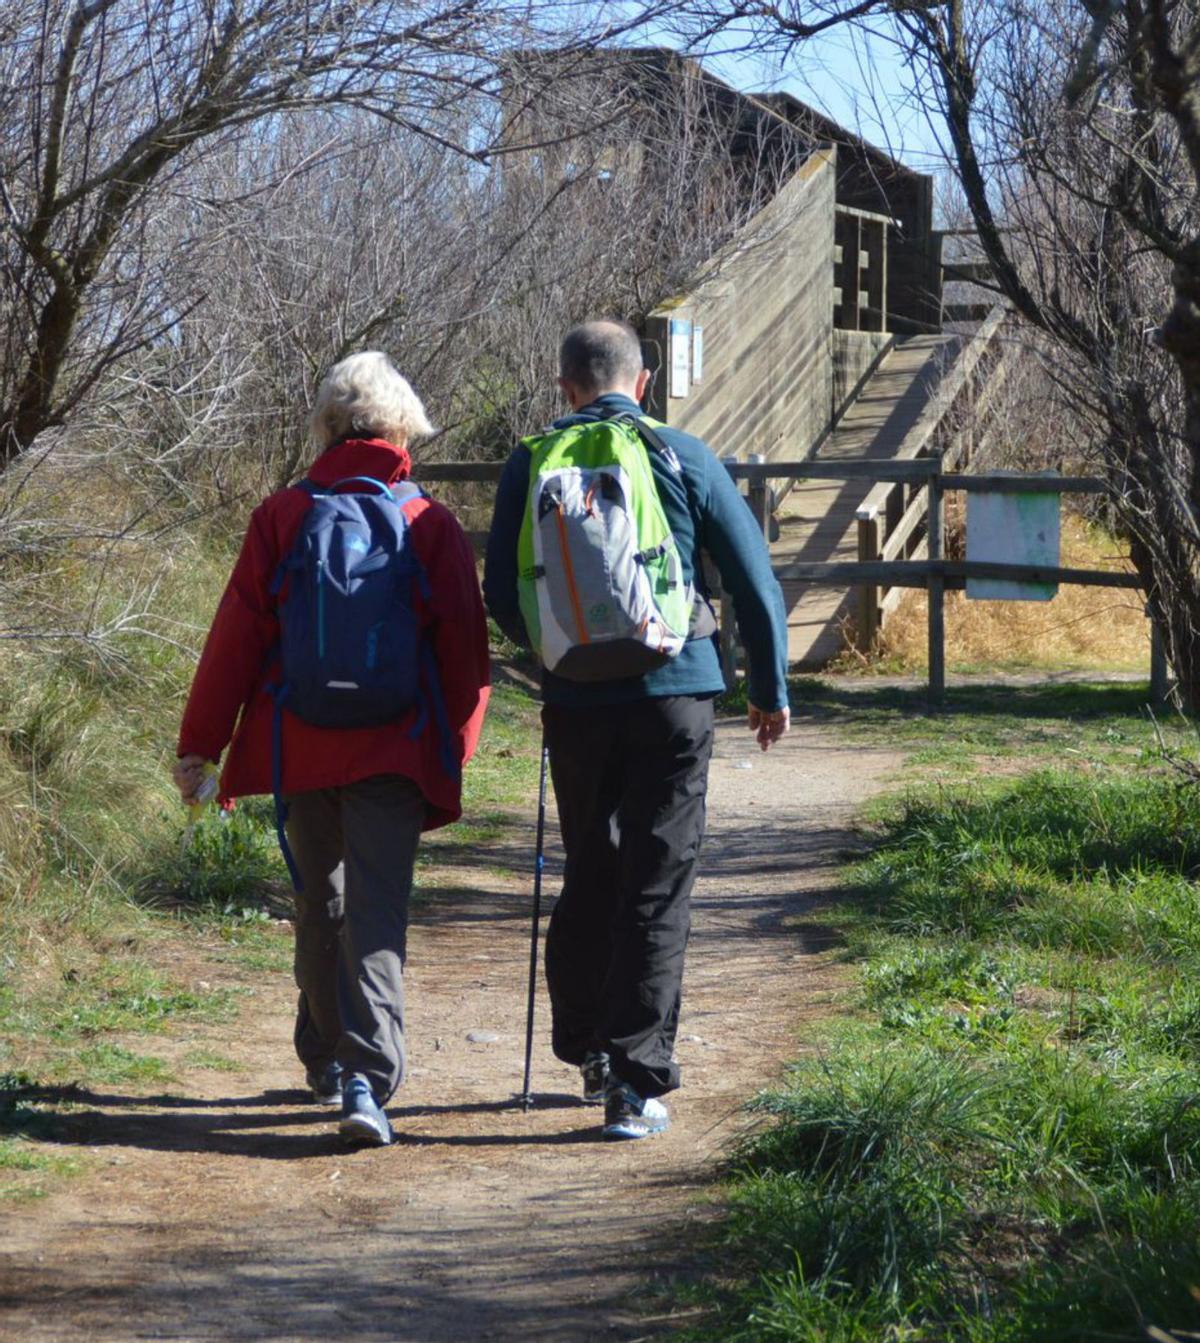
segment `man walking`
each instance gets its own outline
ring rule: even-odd
[[[624,323],[598,319],[571,329],[561,344],[559,386],[572,411],[539,438],[524,441],[510,457],[498,487],[485,567],[485,602],[498,625],[514,641],[536,647],[543,658],[543,721],[565,852],[564,885],[546,936],[546,970],[552,1009],[552,1044],[557,1057],[582,1069],[585,1100],[605,1103],[604,1137],[638,1139],[667,1129],[669,1114],[659,1098],[679,1086],[679,1067],[673,1057],[693,885],[704,827],[707,774],[713,739],[713,697],[724,689],[711,614],[701,594],[676,642],[667,620],[655,608],[633,628],[645,640],[646,627],[660,630],[648,666],[596,679],[595,645],[603,637],[589,621],[607,605],[579,596],[591,556],[621,530],[617,522],[596,520],[629,475],[584,473],[580,506],[590,528],[582,560],[541,547],[537,564],[524,563],[534,500],[538,519],[566,536],[569,484],[542,491],[536,475],[564,432],[611,421],[634,425],[669,532],[665,545],[640,549],[628,569],[640,583],[655,563],[667,563],[649,585],[667,599],[700,583],[700,551],[708,552],[732,598],[749,663],[749,725],[764,751],[788,730],[785,610],[760,530],[724,469],[703,442],[677,429],[644,427],[639,406],[649,381],[637,334]],[[551,614],[553,591],[539,607],[528,591],[534,582],[564,590],[579,630],[565,633]],[[594,658],[583,680],[578,654]],[[602,567],[609,578],[621,567],[605,558]]]

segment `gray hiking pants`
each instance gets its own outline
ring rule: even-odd
[[[336,1059],[345,1073],[365,1074],[379,1103],[385,1103],[403,1079],[405,1070],[403,971],[413,868],[427,805],[414,782],[398,775],[378,775],[345,786],[289,795],[286,833],[305,889],[296,895],[294,972],[299,995],[294,1041],[299,1059],[312,1072]]]

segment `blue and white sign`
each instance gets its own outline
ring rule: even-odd
[[[1034,493],[989,492],[968,494],[966,528],[966,560],[1054,567],[1060,564],[1060,494],[1056,492]],[[967,578],[965,595],[972,599],[999,600],[1050,600],[1057,594],[1057,584],[1019,582],[1006,579],[979,579]]]
[[[691,322],[683,319],[671,319],[669,330],[669,396],[673,398],[685,398],[690,391],[691,347]]]

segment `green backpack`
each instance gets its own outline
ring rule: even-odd
[[[696,599],[693,585],[684,582],[682,562],[656,487],[647,451],[659,452],[677,473],[678,461],[649,423],[627,414],[573,425],[523,440],[531,454],[529,495],[518,541],[518,593],[522,615],[533,647],[548,670],[572,680],[593,681],[644,675],[675,657],[688,639]]]

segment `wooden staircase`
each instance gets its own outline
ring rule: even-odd
[[[962,336],[931,334],[898,338],[816,453],[818,460],[890,460],[897,456],[965,342]],[[874,487],[869,482],[807,481],[800,478],[787,493],[779,508],[780,538],[771,547],[772,562],[853,560],[858,557],[856,512]],[[789,663],[810,668],[825,665],[845,647],[843,625],[853,611],[854,593],[798,583],[784,583],[783,590],[788,611]]]

